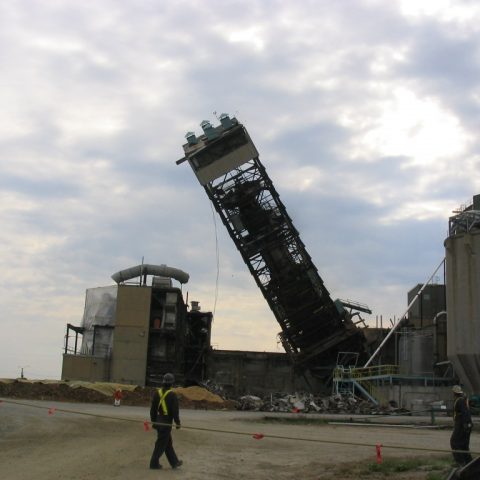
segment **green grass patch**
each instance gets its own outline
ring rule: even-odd
[[[381,464],[373,463],[368,463],[362,473],[381,473],[386,476],[394,473],[419,471],[428,472],[427,480],[432,480],[443,479],[446,472],[448,472],[451,467],[452,459],[448,456],[436,457],[418,457],[410,458],[390,459],[384,460]]]

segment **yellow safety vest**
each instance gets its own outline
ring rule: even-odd
[[[173,390],[169,389],[164,392],[162,387],[158,389],[159,397],[159,401],[158,410],[160,410],[160,406],[162,408],[162,412],[164,416],[168,416],[168,410],[165,399],[166,399],[167,395]]]

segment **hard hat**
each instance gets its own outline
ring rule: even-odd
[[[452,392],[456,394],[463,394],[463,391],[461,386],[459,385],[454,385],[452,388]]]
[[[171,373],[166,373],[163,377],[163,383],[166,384],[173,384],[175,380],[175,378],[173,374]]]

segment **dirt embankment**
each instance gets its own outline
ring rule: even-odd
[[[117,387],[122,390],[122,404],[133,406],[148,406],[155,390],[153,387],[123,386],[116,384],[102,384],[88,383],[50,382],[18,380],[0,380],[0,397],[22,399],[60,401],[87,403],[100,403],[109,404],[113,402],[113,393]],[[185,388],[179,387],[174,389],[179,399],[180,407],[184,408],[214,410],[235,409],[235,402],[226,400],[202,387],[194,386]]]

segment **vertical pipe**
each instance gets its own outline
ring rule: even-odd
[[[446,286],[446,262],[444,262],[444,267],[443,271],[444,275],[444,303],[446,309],[447,303]]]
[[[395,333],[394,341],[394,345],[395,353],[394,351],[395,359],[395,364],[398,365],[399,365],[398,352],[398,332]]]
[[[96,325],[94,325],[93,328],[93,333],[92,350],[91,354],[93,357],[94,353],[95,346],[96,330]]]
[[[67,326],[67,331],[65,339],[65,346],[64,353],[67,354],[68,348],[69,331],[69,328],[70,330],[68,323]]]
[[[78,337],[78,333],[76,330],[75,335],[75,346],[74,353],[77,354],[77,347]]]
[[[422,330],[423,326],[423,291],[420,295],[419,299],[420,305],[420,327]]]

